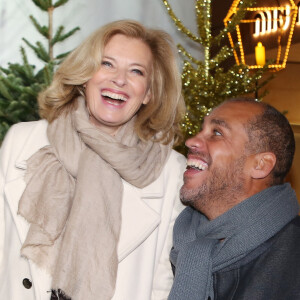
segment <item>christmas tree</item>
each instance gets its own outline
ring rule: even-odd
[[[3,139],[9,127],[15,123],[23,121],[31,121],[39,119],[37,99],[37,94],[51,83],[54,69],[69,52],[63,53],[56,56],[53,55],[53,49],[56,44],[65,40],[76,32],[80,28],[77,27],[64,34],[65,27],[60,25],[53,35],[53,14],[55,9],[65,4],[70,0],[59,0],[54,3],[50,0],[32,0],[35,5],[42,11],[47,13],[48,17],[48,25],[41,25],[31,14],[30,19],[36,30],[48,41],[47,49],[40,40],[34,44],[30,43],[27,39],[22,38],[26,45],[33,50],[38,59],[42,61],[43,65],[42,69],[35,71],[36,67],[28,62],[25,48],[21,47],[22,64],[16,63],[9,63],[7,68],[0,67],[0,144]]]
[[[267,66],[261,69],[251,70],[245,65],[238,65],[234,64],[224,67],[226,62],[233,54],[233,49],[228,45],[227,34],[235,30],[236,26],[243,18],[246,12],[245,8],[250,7],[254,4],[254,0],[248,0],[240,1],[237,12],[229,22],[227,26],[220,30],[214,37],[212,33],[211,14],[211,0],[195,0],[195,7],[198,35],[193,34],[176,16],[167,0],[162,0],[169,14],[179,31],[186,35],[192,41],[201,45],[204,51],[204,60],[200,61],[193,57],[182,45],[178,45],[179,52],[183,60],[182,82],[183,94],[186,103],[187,111],[182,126],[183,133],[186,139],[194,135],[199,131],[204,117],[216,106],[226,99],[252,93],[257,93],[259,89],[267,83],[271,78],[265,79],[259,84],[258,83],[262,76],[267,70]],[[180,146],[178,150],[184,153],[184,146]]]

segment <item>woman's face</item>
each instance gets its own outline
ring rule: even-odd
[[[137,112],[142,104],[147,104],[150,99],[150,81],[152,69],[152,54],[150,48],[143,42],[137,39],[127,37],[121,34],[117,34],[112,37],[107,44],[104,49],[101,67],[86,84],[86,98],[87,104],[90,114],[90,121],[102,130],[110,134],[115,134],[119,127],[129,121]]]

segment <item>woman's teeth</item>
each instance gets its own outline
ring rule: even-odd
[[[127,96],[126,98],[124,94],[120,94],[107,91],[105,91],[101,93],[102,96],[106,98],[108,98],[108,103],[109,101],[109,99],[113,101],[117,100],[118,101],[127,101]]]

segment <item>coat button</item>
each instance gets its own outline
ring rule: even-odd
[[[23,285],[26,289],[30,289],[32,287],[32,283],[28,278],[24,278],[23,281]]]

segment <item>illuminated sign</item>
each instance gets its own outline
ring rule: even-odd
[[[255,19],[255,28],[253,36],[257,37],[274,32],[279,30],[286,31],[289,27],[291,23],[291,5],[287,5],[284,7],[268,7],[262,8],[262,10],[257,12]],[[296,25],[300,25],[300,0],[297,6],[297,21]]]

